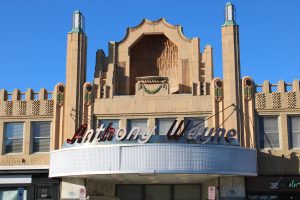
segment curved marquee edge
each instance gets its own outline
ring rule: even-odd
[[[128,145],[105,145],[80,147],[57,150],[50,153],[50,166],[49,177],[56,177],[99,174],[179,174],[209,174],[232,175],[257,176],[257,166],[256,149],[251,149],[234,146],[210,145],[174,144],[150,144],[142,145],[136,144]]]

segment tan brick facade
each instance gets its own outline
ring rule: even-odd
[[[98,128],[99,120],[116,119],[120,120],[119,126],[128,127],[128,119],[146,119],[148,127],[154,127],[156,118],[173,118],[180,120],[190,117],[199,117],[208,118],[205,124],[208,127],[231,129],[236,129],[238,133],[237,138],[241,147],[253,149],[257,148],[258,175],[299,175],[299,149],[292,149],[290,145],[290,139],[288,120],[288,116],[300,116],[300,98],[299,81],[295,80],[292,84],[287,84],[283,81],[273,85],[266,81],[261,85],[256,84],[249,76],[241,77],[240,73],[239,38],[239,28],[233,20],[226,21],[221,30],[222,35],[223,63],[223,79],[213,76],[213,48],[209,45],[205,46],[204,52],[200,52],[200,38],[189,39],[183,35],[181,26],[171,25],[163,18],[156,21],[144,20],[136,27],[128,28],[126,35],[120,42],[110,42],[108,56],[101,49],[96,52],[96,63],[93,83],[86,82],[86,55],[87,37],[82,29],[73,28],[68,34],[66,77],[65,84],[60,83],[55,86],[52,92],[42,89],[38,92],[28,89],[25,93],[15,89],[11,94],[4,90],[0,90],[0,169],[49,169],[49,153],[32,153],[32,122],[39,121],[51,121],[50,151],[61,150],[67,139],[71,138],[81,124],[87,124],[88,128]],[[86,186],[89,192],[110,197],[116,196],[115,191],[116,184],[99,182],[89,177],[86,182],[82,177],[76,180],[66,176],[61,185],[67,190],[62,192],[62,197],[68,197],[68,191],[74,188],[78,189]],[[260,148],[259,116],[278,116],[279,148]],[[23,151],[17,154],[5,153],[5,124],[9,122],[24,122]],[[204,187],[223,185],[219,192],[222,197],[245,197],[245,187],[241,186],[236,192],[236,196],[229,194],[235,188],[227,186],[229,182],[239,185],[244,185],[244,177],[233,177],[229,178],[213,179],[202,181]],[[202,198],[207,198],[207,189],[201,193]],[[270,90],[276,86],[275,92]],[[287,92],[288,85],[291,89]],[[101,186],[101,190],[96,189]],[[258,92],[261,87],[262,91]]]

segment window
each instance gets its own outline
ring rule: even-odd
[[[0,199],[5,200],[17,200],[21,198],[19,197],[18,196],[18,190],[20,189],[16,188],[0,188]],[[22,200],[26,200],[27,198],[27,188],[23,188],[23,196]]]
[[[103,123],[105,128],[108,127],[109,123],[113,123],[112,126],[113,128],[118,129],[119,127],[119,121],[121,120],[117,119],[102,119],[98,121],[100,122],[99,123],[98,127],[100,127]]]
[[[8,122],[10,123],[5,123],[5,153],[21,153],[23,150],[23,126],[24,126],[22,122],[15,123],[15,122],[12,123]]]
[[[188,126],[186,130],[187,131],[194,127],[194,126],[201,127],[205,127],[205,118],[203,117],[187,117],[189,118],[184,118],[184,126],[185,124],[185,127],[188,122],[189,121],[190,121]]]
[[[292,148],[300,148],[300,116],[289,116],[288,119],[289,130],[290,146]]]
[[[147,128],[147,119],[132,119],[128,120],[128,122],[127,131],[129,131],[134,127],[140,127],[141,129],[140,134],[143,134]]]
[[[278,117],[264,116],[266,117],[259,117],[259,140],[260,148],[279,148],[279,140],[278,121]]]
[[[33,153],[38,152],[49,152],[50,150],[50,132],[51,122],[43,122],[39,121],[41,122],[32,122],[32,136],[33,140],[32,151]]]
[[[168,132],[173,123],[176,119],[177,118],[157,118],[155,122],[157,127],[156,128],[156,135],[167,135]]]

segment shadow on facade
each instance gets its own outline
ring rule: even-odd
[[[257,159],[258,161],[258,175],[278,175],[282,174],[291,175],[298,174],[299,172],[299,158],[297,155],[297,153],[293,152],[287,155],[281,154],[283,155],[275,155],[270,152],[262,152],[258,151]]]

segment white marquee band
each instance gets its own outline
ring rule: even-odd
[[[120,144],[116,145],[102,145],[70,148],[52,151],[50,155],[50,168],[49,177],[71,176],[93,174],[116,174],[137,173],[141,174],[145,173],[180,174],[209,174],[232,175],[248,175],[253,176],[257,175],[256,153],[256,149],[250,149],[237,146],[215,145],[183,144],[149,144],[145,145],[139,144]]]

